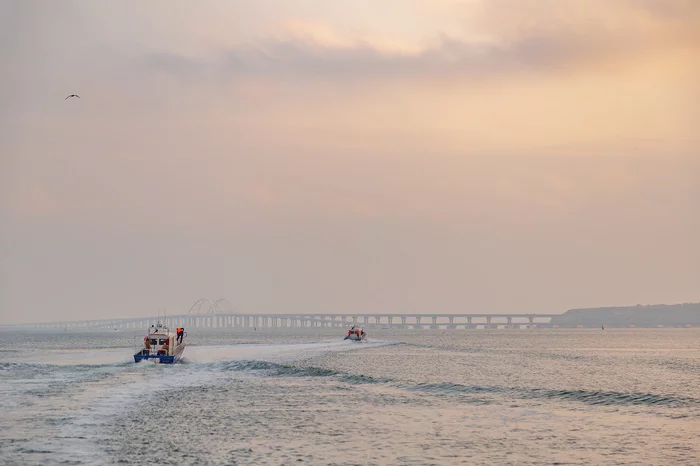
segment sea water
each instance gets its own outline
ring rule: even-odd
[[[343,341],[344,329],[304,329],[243,331],[189,329],[183,364],[133,363],[133,355],[144,334],[132,332],[32,332],[0,331],[0,464],[421,464],[700,464],[700,331],[696,329],[549,329],[429,330],[369,329],[366,342]]]

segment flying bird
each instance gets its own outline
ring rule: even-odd
[[[80,98],[80,96],[75,94],[72,94],[68,96],[63,100],[67,100],[68,98],[75,97]]]

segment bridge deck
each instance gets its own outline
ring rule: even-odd
[[[351,313],[341,314],[319,313],[269,313],[251,314],[229,313],[214,313],[202,314],[191,313],[187,314],[152,317],[101,319],[76,321],[61,321],[21,325],[25,327],[72,327],[95,328],[146,328],[160,321],[169,326],[200,327],[268,327],[341,326],[353,324],[401,326],[420,326],[427,325],[441,327],[459,325],[504,325],[533,324],[537,321],[544,325],[543,319],[549,320],[560,314],[527,314],[505,313],[494,314],[482,313],[404,313],[400,314],[384,313]]]

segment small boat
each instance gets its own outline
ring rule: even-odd
[[[344,340],[348,340],[355,341],[359,342],[366,339],[366,333],[362,327],[357,327],[353,325],[349,330]]]
[[[150,326],[148,335],[144,337],[143,348],[134,355],[135,364],[146,359],[156,363],[169,364],[177,363],[182,357],[186,344],[184,340],[187,335],[183,328],[179,328],[177,332],[174,333],[159,323],[155,326]]]

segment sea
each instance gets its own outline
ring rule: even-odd
[[[185,356],[180,365],[134,364],[133,355],[143,338],[141,331],[0,331],[0,465],[82,465],[127,464],[172,465],[307,464],[330,465],[522,465],[533,464],[700,465],[700,329],[369,329],[365,342],[343,341],[345,329],[319,328],[235,330],[187,329]]]

